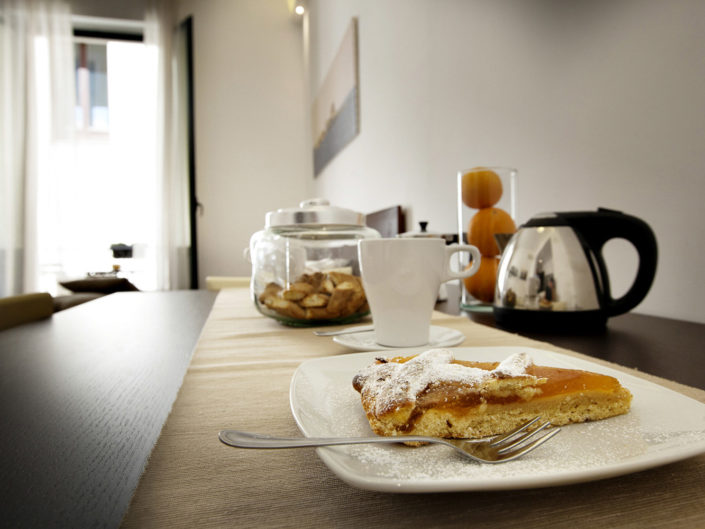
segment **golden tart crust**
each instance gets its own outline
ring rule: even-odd
[[[629,412],[632,394],[613,377],[584,371],[534,365],[525,353],[513,355],[501,363],[460,361],[453,358],[450,350],[434,349],[413,357],[378,358],[376,363],[364,369],[353,378],[353,386],[361,395],[361,401],[373,432],[385,436],[422,435],[451,438],[474,438],[505,433],[538,415],[555,426],[602,419]]]

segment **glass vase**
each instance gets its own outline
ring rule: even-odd
[[[491,311],[494,298],[497,265],[503,249],[511,236],[516,230],[516,190],[517,170],[509,167],[484,166],[457,171],[457,206],[458,240],[478,247],[482,256],[481,266],[476,275],[460,282],[460,309],[466,311]],[[469,267],[470,253],[458,253],[458,269]]]

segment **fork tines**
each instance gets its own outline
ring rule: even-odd
[[[515,458],[539,446],[560,432],[560,428],[557,428],[537,438],[536,436],[547,428],[551,426],[550,421],[543,422],[535,428],[529,429],[541,420],[540,415],[512,431],[496,437],[492,439],[491,446],[497,449],[497,454],[500,455]]]

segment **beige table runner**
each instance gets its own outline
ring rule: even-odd
[[[391,527],[413,525],[417,527],[590,527],[705,527],[705,456],[626,476],[570,486],[516,491],[430,494],[391,494],[357,490],[338,479],[318,458],[313,449],[266,451],[233,449],[220,443],[216,435],[221,428],[232,428],[288,436],[300,435],[289,408],[289,382],[299,363],[312,358],[351,353],[330,339],[314,337],[310,329],[286,328],[256,312],[245,288],[221,291],[203,331],[181,389],[140,482],[123,524],[127,527]],[[601,363],[650,380],[705,402],[705,392],[474,323],[465,318],[434,313],[434,323],[461,330],[467,337],[462,346],[523,345],[543,348]]]

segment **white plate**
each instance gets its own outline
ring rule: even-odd
[[[594,480],[627,474],[685,459],[705,452],[705,404],[645,380],[587,361],[538,349],[523,347],[466,347],[453,350],[456,359],[498,361],[516,352],[527,351],[537,364],[587,370],[614,376],[633,393],[632,409],[628,414],[601,421],[567,426],[549,443],[518,460],[498,465],[468,463],[443,446],[406,447],[399,445],[358,445],[318,448],[318,455],[334,473],[349,484],[364,489],[393,492],[429,492],[515,489],[561,485]],[[300,365],[291,380],[290,401],[293,416],[305,436],[367,436],[372,435],[357,392],[352,388],[352,377],[363,367],[372,362],[379,353],[359,353],[311,360]]]
[[[394,350],[399,348],[384,346],[376,343],[374,330],[338,335],[333,338],[335,342],[355,350],[360,351]],[[465,338],[464,334],[457,330],[449,328],[437,326],[431,326],[430,331],[430,342],[423,347],[427,348],[446,347],[451,347],[459,344],[463,342]]]

